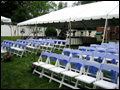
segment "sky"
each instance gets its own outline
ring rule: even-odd
[[[77,1],[62,1],[63,2],[65,3],[66,2],[68,3],[68,6],[72,6],[73,3]],[[53,1],[57,4],[61,1],[59,1]]]

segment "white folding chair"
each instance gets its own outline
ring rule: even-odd
[[[119,50],[115,49],[108,49],[107,48],[106,53],[110,54],[119,55]]]
[[[90,51],[83,51],[81,57],[82,55],[82,58],[86,60],[90,60],[91,61],[90,59],[92,59],[92,52]]]
[[[96,52],[105,53],[106,53],[106,48],[97,47],[96,50]]]
[[[38,48],[38,43],[34,42],[31,42],[31,45],[27,45],[26,47],[28,52],[34,53],[37,54],[36,51]]]
[[[42,67],[42,69],[41,73],[40,78],[42,78],[42,76],[46,76],[44,73],[46,68],[48,70],[51,68],[55,68],[57,65],[58,60],[57,60],[59,56],[57,55],[59,54],[54,53],[50,53],[49,56],[49,58],[46,64],[40,65],[38,66]]]
[[[70,57],[69,56],[61,55],[63,54],[58,54],[57,58],[58,56],[57,60],[58,58],[58,60],[55,65],[56,67],[50,69],[48,70],[52,71],[51,77],[49,81],[50,82],[53,80],[58,82],[59,84],[60,82],[60,80],[56,80],[54,77],[54,73],[57,73],[58,74],[58,78],[60,78],[60,73],[64,71],[66,71],[65,67],[60,67],[62,66],[61,63],[64,63],[66,66],[69,61]]]
[[[77,50],[78,49],[73,49],[71,54],[73,54],[70,56],[74,57],[81,58],[83,57],[81,56],[83,51]]]
[[[119,55],[110,54],[106,54],[105,57],[104,62],[102,63],[111,64],[118,65],[119,67]]]
[[[35,69],[41,65],[46,64],[47,64],[49,60],[49,57],[50,53],[42,51],[37,62],[33,62],[32,64],[36,66],[33,71],[33,75],[36,71],[36,73],[41,74],[40,72]]]
[[[46,45],[46,50],[44,51],[48,52],[47,51],[51,52],[54,48],[54,42],[52,41],[48,41],[48,45]]]
[[[66,46],[67,40],[61,40],[61,44],[59,45],[59,49],[64,50],[62,49],[66,48]]]
[[[82,74],[81,71],[82,71],[82,67],[84,63],[85,60],[81,59],[82,58],[70,57],[70,60],[67,64],[65,68],[67,70],[60,73],[63,75],[63,76],[59,86],[60,89],[62,85],[64,85],[74,89],[76,87],[72,85],[71,86],[72,78],[73,78],[77,76]],[[65,76],[67,76],[71,78],[71,80],[68,79],[69,83],[65,83],[64,80],[65,80]],[[76,71],[75,69],[78,69],[80,71]],[[74,68],[74,70],[73,69],[71,68]]]
[[[96,87],[100,87],[104,89],[119,89],[119,67],[115,65],[103,64],[101,66],[100,74],[98,80],[93,83],[94,85],[93,89],[94,88],[95,90]],[[109,74],[111,77],[106,76],[104,75],[105,73],[106,71],[108,75]]]
[[[90,44],[90,47],[93,47],[95,48],[101,45],[98,44]]]
[[[71,56],[72,50],[73,49],[65,48],[64,48],[62,52],[62,55]]]
[[[55,44],[54,42],[54,51],[56,49],[60,50],[60,45],[62,41],[60,40],[54,40]]]
[[[27,56],[26,53],[26,44],[20,43],[15,44],[18,46],[14,48],[14,54],[16,54],[16,55],[21,57],[24,56],[22,55]],[[15,51],[16,51],[16,52],[15,53]],[[24,55],[24,53],[25,53],[25,54]]]
[[[106,53],[93,52],[92,55],[92,59],[89,60],[94,61],[101,63],[103,63],[105,58]]]
[[[79,45],[78,50],[83,51],[87,51],[87,47],[85,46],[80,46]]]
[[[96,51],[96,48],[92,47],[87,47],[87,51],[94,52]]]
[[[84,64],[84,71],[83,69],[84,73],[83,71],[84,74],[76,77],[74,78],[78,80],[76,82],[76,86],[75,86],[76,88],[79,80],[81,83],[81,87],[85,88],[89,88],[89,89],[93,87],[88,87],[88,85],[86,85],[86,83],[90,85],[93,85],[93,81],[94,82],[98,80],[100,68],[101,64],[97,62],[91,61],[86,61],[85,59]],[[85,87],[84,85],[85,83]],[[86,68],[87,68],[87,69],[86,70]]]

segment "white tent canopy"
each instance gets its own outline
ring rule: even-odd
[[[76,27],[83,27],[100,26],[104,26],[105,24],[105,20],[108,15],[108,25],[111,26],[119,25],[119,1],[102,1],[100,2],[96,2],[73,7],[69,7],[59,10],[43,15],[26,21],[16,24],[19,26],[24,25],[34,25],[36,24],[40,26],[49,26],[60,27],[58,28],[63,27],[68,27],[68,22],[73,21],[74,21],[75,19],[76,23],[72,23],[71,26],[71,27],[75,28]]]
[[[7,18],[3,16],[1,16],[1,21],[5,23],[11,23],[11,19],[9,18]]]

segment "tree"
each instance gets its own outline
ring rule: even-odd
[[[59,2],[58,6],[58,10],[62,9],[66,7],[67,7],[67,2],[65,2],[65,3],[61,1],[62,2]]]
[[[2,10],[1,11],[1,15],[6,17],[11,18],[12,22],[20,22],[36,17],[43,15],[55,10],[55,6],[56,7],[58,6],[52,1],[1,1],[1,6]]]

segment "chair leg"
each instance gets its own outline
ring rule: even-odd
[[[79,81],[78,79],[75,84],[75,89],[76,89]]]
[[[49,82],[49,84],[52,80],[54,72],[52,72]]]
[[[94,84],[93,89],[96,89],[96,86]]]
[[[63,75],[62,81],[60,83],[59,88],[61,88],[63,82],[65,77],[65,75]]]
[[[44,73],[44,68],[43,67],[40,77],[41,79]]]

